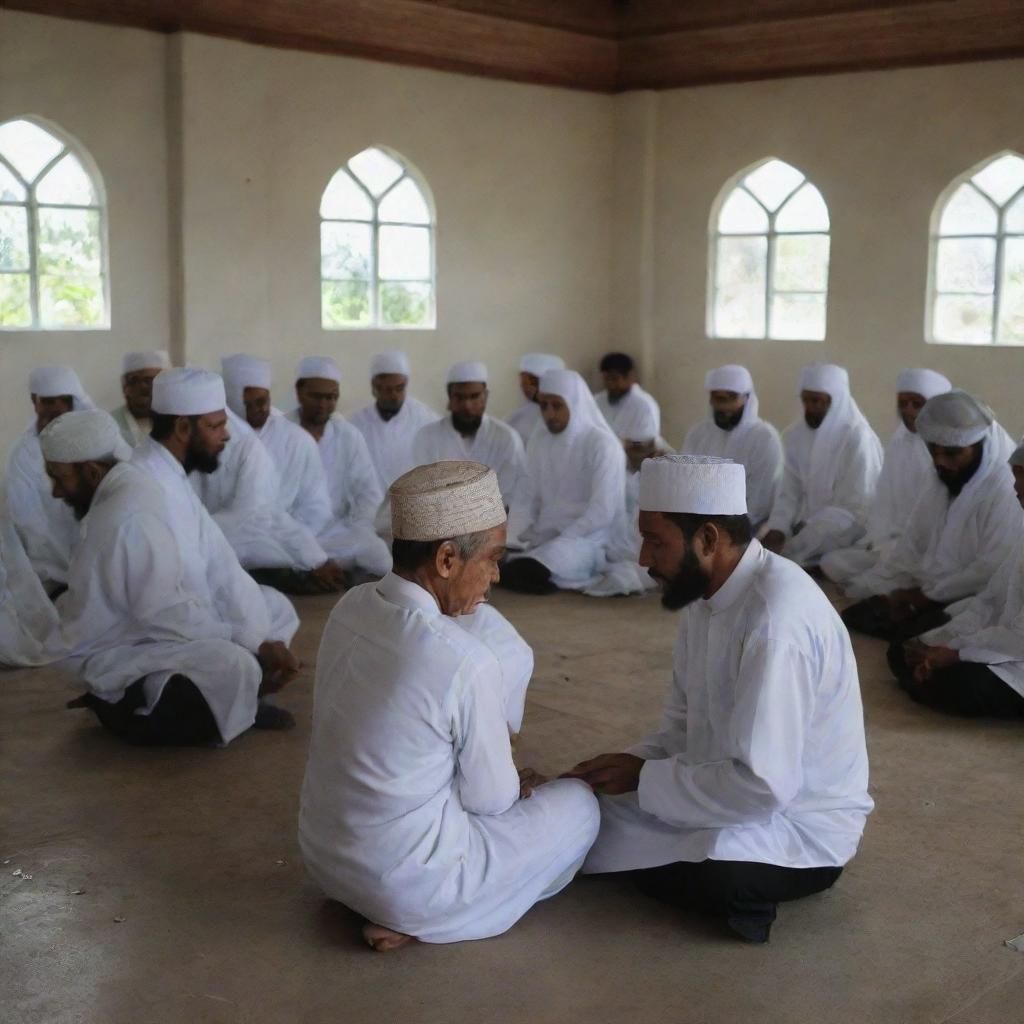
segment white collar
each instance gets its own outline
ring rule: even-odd
[[[389,572],[376,585],[377,592],[386,600],[394,604],[414,610],[422,610],[426,615],[439,616],[441,612],[436,599],[426,590],[418,584],[402,577],[393,572]]]

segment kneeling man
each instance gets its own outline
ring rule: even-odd
[[[672,686],[660,729],[627,753],[605,754],[576,766],[569,774],[588,782],[601,795],[602,829],[583,870],[596,873],[634,870],[642,887],[657,898],[719,914],[744,940],[767,942],[777,903],[829,889],[856,851],[872,801],[867,791],[868,767],[857,668],[847,631],[823,592],[794,563],[766,551],[752,536],[746,511],[744,467],[730,461],[691,456],[666,456],[643,463],[640,488],[641,562],[662,585],[664,607],[684,610],[675,651]]]
[[[340,600],[326,626],[318,658],[312,736],[301,800],[299,839],[309,871],[328,895],[368,918],[364,937],[378,951],[392,950],[414,939],[437,943],[494,936],[509,929],[534,903],[558,892],[572,879],[596,836],[599,817],[594,795],[576,780],[557,780],[530,791],[529,773],[517,773],[511,754],[501,666],[489,646],[461,627],[457,617],[473,613],[499,575],[498,563],[505,550],[505,509],[494,472],[475,462],[442,462],[411,470],[390,487],[394,570],[378,582],[355,587]]]

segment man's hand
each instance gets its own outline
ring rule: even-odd
[[[316,569],[311,570],[310,576],[320,589],[325,593],[336,592],[344,588],[347,582],[345,572],[333,561],[329,559]]]
[[[924,595],[920,588],[906,588],[893,591],[888,596],[890,620],[895,623],[907,621],[920,612],[932,606],[934,603]]]
[[[781,530],[769,530],[761,540],[762,546],[773,553],[780,554],[785,544],[786,539],[785,535]]]
[[[923,660],[918,663],[914,671],[914,679],[919,682],[927,682],[936,671],[949,667],[959,662],[959,653],[955,650],[942,646],[927,647]]]
[[[644,759],[628,753],[606,753],[580,763],[561,777],[568,778],[577,778],[587,783],[595,792],[612,795],[636,791],[639,784],[640,773],[645,763]]]
[[[925,643],[918,638],[914,638],[903,643],[903,655],[906,665],[913,668],[922,663],[930,649]]]
[[[265,641],[257,651],[257,658],[263,671],[263,675],[259,691],[260,697],[280,690],[298,675],[302,667],[301,663],[283,642],[277,641]]]
[[[524,799],[530,797],[534,788],[544,784],[549,781],[549,779],[530,768],[522,768],[518,773],[520,784],[520,799]]]

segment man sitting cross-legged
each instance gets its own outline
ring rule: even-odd
[[[660,729],[629,752],[605,754],[578,765],[568,774],[586,780],[601,796],[602,829],[583,867],[588,873],[635,871],[641,887],[661,900],[718,914],[740,936],[755,943],[767,941],[778,903],[829,889],[856,851],[872,801],[867,791],[868,767],[857,668],[848,633],[823,592],[795,564],[766,551],[751,535],[741,465],[708,457],[666,456],[642,464],[640,492],[641,561],[662,585],[664,607],[683,610],[675,652],[672,684]]]
[[[569,779],[543,784],[529,772],[517,773],[511,754],[502,668],[489,646],[461,627],[459,617],[474,612],[496,579],[505,543],[505,509],[494,472],[475,462],[443,462],[411,470],[390,487],[394,570],[381,581],[353,588],[339,602],[326,625],[318,658],[311,744],[301,799],[299,838],[309,872],[327,894],[369,919],[363,934],[375,950],[388,951],[415,939],[436,943],[488,937],[507,931],[535,902],[558,893],[575,875],[598,830],[597,803],[587,787]]]
[[[282,688],[300,667],[285,645],[298,625],[293,611],[287,629],[275,633],[258,585],[242,570],[222,534],[201,508],[179,467],[181,501],[171,501],[160,482],[131,462],[119,461],[130,453],[113,419],[102,410],[69,412],[46,427],[40,439],[55,498],[63,499],[83,522],[83,537],[72,557],[67,590],[58,601],[67,660],[64,667],[90,692],[68,705],[90,707],[104,726],[133,743],[146,745],[228,743],[251,726],[278,728],[291,723],[291,716],[273,705],[261,706],[259,696]]]

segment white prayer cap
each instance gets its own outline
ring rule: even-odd
[[[963,390],[955,389],[927,400],[916,421],[917,434],[927,443],[947,447],[963,448],[975,444],[986,436],[995,418],[991,409],[983,402]]]
[[[557,395],[568,401],[576,391],[579,374],[575,371],[564,369],[549,369],[542,373],[539,384],[539,392],[546,394],[552,394]]]
[[[739,394],[749,394],[754,388],[752,377],[748,370],[741,365],[729,364],[710,370],[705,376],[705,390],[709,391],[720,390],[732,392]]]
[[[75,371],[68,366],[47,366],[33,369],[29,375],[29,387],[30,393],[39,397],[82,396],[85,392]]]
[[[542,353],[529,353],[522,357],[519,368],[521,372],[540,378],[548,369],[565,369],[564,360],[558,356]]]
[[[479,361],[465,361],[454,364],[447,373],[447,384],[478,382],[488,383],[488,373],[486,365]]]
[[[57,463],[80,463],[90,461],[125,461],[131,457],[132,450],[124,440],[116,423],[107,412],[97,409],[69,411],[52,421],[39,433],[39,441],[45,461]]]
[[[392,350],[376,354],[371,361],[370,375],[371,379],[379,375],[387,374],[392,375],[410,376],[410,366],[408,358],[405,353],[397,350]]]
[[[799,391],[813,391],[827,393],[834,399],[843,394],[848,394],[850,390],[848,373],[846,369],[834,364],[812,363],[803,367],[800,377]]]
[[[302,359],[297,366],[295,380],[314,378],[330,380],[340,383],[342,378],[340,368],[333,358],[324,356],[311,356]]]
[[[621,440],[628,442],[646,442],[654,440],[659,436],[660,427],[658,414],[651,404],[645,402],[636,404],[636,410],[632,411],[627,422],[619,435]]]
[[[952,383],[943,375],[930,369],[919,368],[915,369],[906,369],[900,373],[897,379],[897,392],[907,392],[922,395],[926,400],[941,394],[949,392],[952,388]]]
[[[149,350],[144,351],[131,352],[124,355],[122,362],[122,375],[145,369],[156,369],[163,370],[171,367],[170,354],[165,350]]]
[[[226,409],[226,399],[223,379],[216,373],[192,367],[166,369],[154,378],[152,394],[152,409],[153,413],[180,416],[204,415]]]
[[[639,495],[639,508],[646,511],[704,515],[747,515],[745,471],[742,465],[731,460],[699,455],[667,455],[646,459],[642,464],[640,472]]]
[[[389,488],[393,537],[400,540],[431,541],[453,538],[497,527],[507,520],[505,508],[495,471],[479,463],[468,461],[442,461],[413,469],[397,479]]]
[[[271,365],[269,361],[244,354],[237,354],[222,358],[222,371],[226,382],[230,381],[236,387],[243,390],[247,387],[270,389],[272,380]]]

